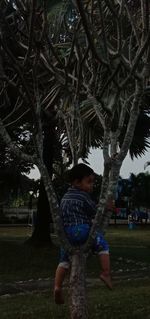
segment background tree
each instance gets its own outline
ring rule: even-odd
[[[7,108],[2,107],[1,112],[2,116],[5,122],[5,113],[7,121],[7,127],[9,127],[9,133],[14,140],[21,144],[23,148],[31,154],[33,149],[32,136],[33,127],[30,121],[30,115],[27,109],[23,115],[26,123],[22,125],[22,115],[20,115],[23,110],[23,98],[21,102],[18,96],[17,88],[9,83],[7,83],[3,97],[3,103],[9,102]],[[25,37],[26,29],[25,20],[21,19],[18,15],[14,0],[9,2],[5,1],[2,4],[2,20],[3,38],[5,37],[7,44],[7,48],[16,59],[22,55],[23,49],[16,40],[20,38],[20,34],[24,34],[25,44],[26,42],[26,35]],[[33,234],[29,241],[29,242],[37,245],[38,244],[50,243],[50,235],[49,228],[51,219],[47,197],[42,181],[41,182],[37,207],[37,216]],[[52,175],[52,167],[54,158],[58,150],[54,152],[54,148],[60,149],[60,144],[56,135],[55,129],[56,125],[56,119],[53,119],[53,108],[46,117],[43,112],[42,116],[44,141],[43,142],[43,158],[50,175]],[[1,66],[3,75],[10,72],[9,63],[3,49],[1,57]],[[38,7],[38,18],[41,23],[40,16],[41,14],[40,7]],[[24,10],[23,4],[18,3],[20,10]],[[13,41],[12,35],[14,31],[15,37],[15,41]],[[53,2],[49,5],[49,9],[54,6]],[[30,167],[32,168],[34,163],[30,163]],[[28,138],[25,144],[25,135]],[[17,129],[16,126],[16,120],[17,122]],[[27,173],[27,166],[26,171]]]
[[[140,207],[147,208],[149,208],[150,204],[150,175],[146,173],[141,173],[137,175],[132,174],[131,176],[132,186],[131,197],[132,207],[133,209],[137,208],[140,209]]]
[[[71,253],[72,259],[71,275],[70,280],[71,291],[70,296],[71,318],[87,318],[87,307],[85,293],[85,273],[84,269],[86,254],[97,230],[106,228],[110,217],[110,212],[106,212],[106,203],[114,197],[120,170],[123,161],[127,154],[132,142],[136,125],[142,106],[142,101],[148,89],[149,73],[149,41],[150,37],[149,4],[146,0],[138,1],[138,11],[131,3],[117,0],[93,1],[73,1],[75,18],[71,23],[67,21],[68,16],[63,14],[63,19],[60,26],[66,30],[66,34],[59,32],[59,37],[48,34],[47,13],[46,7],[39,7],[37,1],[15,1],[16,8],[15,14],[18,30],[17,34],[9,29],[6,19],[1,18],[1,57],[7,61],[7,70],[1,65],[1,96],[2,102],[0,128],[0,133],[3,140],[17,156],[30,162],[36,163],[40,171],[47,195],[57,233],[63,246]],[[59,215],[58,201],[52,185],[51,177],[43,159],[43,112],[47,118],[54,108],[64,131],[67,135],[73,164],[77,162],[82,156],[85,145],[84,123],[89,114],[92,117],[96,115],[102,134],[100,140],[103,146],[104,164],[104,171],[99,204],[88,242],[77,250],[69,244],[64,234]],[[21,148],[11,139],[8,128],[12,122],[12,116],[16,126],[29,120],[30,130],[29,148]],[[6,109],[8,98],[7,89],[9,85],[18,94],[13,109]],[[14,42],[20,49],[18,56],[13,50]],[[7,0],[2,2],[3,5],[8,4]]]

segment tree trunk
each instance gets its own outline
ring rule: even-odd
[[[87,319],[88,317],[87,301],[86,294],[86,289],[85,272],[86,256],[79,250],[72,256],[72,261],[70,279],[70,307],[71,319]]]
[[[42,179],[40,183],[39,196],[37,206],[37,215],[35,219],[33,219],[33,227],[34,227],[32,235],[28,242],[34,245],[40,245],[51,244],[50,229],[50,222],[52,222],[49,205],[46,192],[43,184]]]
[[[52,244],[51,238],[50,235],[50,223],[52,223],[52,219],[49,202],[48,199],[44,184],[42,178],[40,182],[39,196],[37,206],[37,213],[36,220],[34,226],[34,230],[32,236],[28,241],[32,243],[30,244],[39,245]],[[52,176],[52,170],[53,162],[55,154],[55,147],[58,147],[58,142],[56,138],[55,126],[55,122],[50,119],[46,119],[44,113],[43,116],[43,153],[42,155],[44,163],[48,171],[50,179]]]

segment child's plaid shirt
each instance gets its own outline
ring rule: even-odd
[[[63,221],[63,225],[66,226],[70,226],[82,224],[90,224],[96,213],[96,207],[95,203],[91,200],[90,195],[86,192],[82,191],[79,189],[74,187],[70,187],[67,192],[63,197],[60,204],[60,213]]]

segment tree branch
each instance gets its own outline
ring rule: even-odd
[[[22,151],[11,138],[4,126],[0,118],[0,133],[1,137],[5,144],[9,147],[10,151],[14,154],[19,158],[27,162],[34,163],[36,164],[37,162],[37,157],[35,155],[31,156],[23,152]]]

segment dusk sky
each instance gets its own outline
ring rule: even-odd
[[[130,157],[128,155],[126,158],[123,163],[120,174],[122,178],[128,178],[130,175],[130,173],[134,173],[136,175],[141,172],[150,172],[150,166],[147,167],[145,171],[144,168],[144,164],[148,161],[150,161],[150,150],[146,152],[144,156],[140,157],[137,160],[136,158],[132,161]],[[90,155],[88,160],[89,162],[89,164],[94,170],[97,174],[102,174],[103,172],[103,158],[102,151],[93,149]],[[32,170],[29,176],[30,178],[34,178],[35,179],[39,178],[39,172],[37,168],[34,169],[36,170]]]
[[[122,167],[120,173],[121,177],[126,178],[130,177],[130,173],[133,173],[137,175],[138,173],[143,172],[149,171],[150,173],[150,166],[147,167],[145,171],[144,168],[144,164],[148,161],[150,161],[150,150],[146,152],[144,156],[136,158],[132,161],[129,155],[126,157],[122,165]],[[103,158],[102,151],[100,150],[92,150],[92,152],[89,157],[89,163],[96,173],[101,174],[102,174],[103,170]]]

